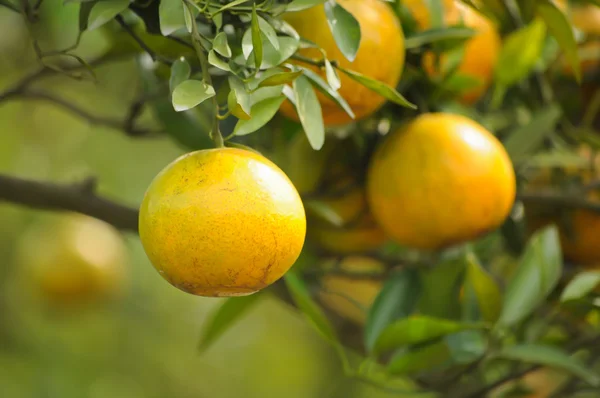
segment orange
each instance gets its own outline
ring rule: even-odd
[[[479,85],[465,92],[461,96],[462,102],[470,104],[475,102],[485,93],[492,81],[495,67],[501,47],[501,39],[496,27],[492,22],[476,11],[458,1],[444,0],[444,21],[446,25],[455,25],[461,23],[477,31],[476,35],[467,41],[465,45],[463,58],[458,67],[457,73],[479,80]],[[424,30],[432,27],[431,15],[424,0],[406,0],[402,3],[409,9],[420,28]],[[423,58],[423,66],[431,76],[435,76],[437,72],[435,66],[435,54],[427,53]],[[443,71],[447,57],[442,55],[440,62],[440,67]]]
[[[567,209],[551,206],[543,206],[530,204],[525,207],[527,219],[527,226],[530,233],[540,228],[553,223],[559,227],[562,251],[565,258],[571,261],[594,269],[600,260],[600,236],[597,232],[600,228],[600,214],[585,209]],[[589,169],[570,168],[564,170],[564,175],[553,181],[551,179],[550,170],[543,170],[534,177],[528,187],[528,191],[534,192],[540,189],[556,191],[560,189],[560,185],[568,179],[578,178],[583,185],[597,178],[598,173]],[[600,197],[597,191],[592,191],[586,194],[589,201],[600,203]],[[580,147],[579,154],[590,160],[592,154],[587,147]],[[595,164],[596,171],[600,165],[596,159]]]
[[[464,116],[446,113],[431,113],[421,115],[386,138],[372,158],[367,177],[367,194],[374,217],[391,238],[400,244],[417,249],[436,250],[474,239],[497,228],[507,217],[513,206],[516,190],[516,178],[510,158],[496,137],[479,124]]]
[[[337,62],[340,66],[360,73],[394,87],[398,84],[403,70],[405,58],[404,37],[400,24],[392,9],[382,0],[340,0],[336,1],[356,18],[361,27],[361,39],[359,48],[355,58],[352,62],[345,58],[335,41],[328,24],[323,5],[318,5],[302,11],[285,13],[283,18],[295,28],[300,36],[313,42],[325,50],[328,58]],[[385,98],[356,82],[339,71],[341,86],[339,93],[348,103],[355,114],[355,120],[363,119],[377,111],[385,103]],[[354,120],[333,101],[317,91],[323,113],[324,121],[327,126],[346,124]],[[299,55],[320,61],[323,57],[321,52],[313,47],[299,50]],[[291,119],[298,120],[297,109],[287,100],[281,107],[282,113]],[[325,71],[319,68],[303,64],[325,78]]]
[[[571,7],[571,19],[575,27],[576,27],[586,34],[596,36],[600,35],[600,7],[589,4],[587,5],[580,5]]]
[[[17,252],[16,260],[25,271],[33,286],[46,298],[57,303],[77,303],[82,301],[109,297],[122,292],[127,275],[126,268],[128,261],[127,251],[119,232],[112,226],[102,221],[76,213],[59,216],[56,220],[39,223],[26,232],[20,242]]]
[[[286,175],[271,161],[254,152],[232,148],[219,148],[192,152],[177,159],[163,169],[150,184],[140,209],[139,231],[143,246],[151,262],[161,275],[174,286],[189,293],[202,296],[225,296],[248,295],[268,286],[283,276],[297,259],[303,247],[306,231],[306,220],[303,204],[297,191]]]
[[[369,309],[382,288],[382,282],[375,277],[378,273],[385,271],[385,265],[381,262],[368,257],[355,256],[351,256],[343,259],[339,265],[341,271],[357,275],[363,274],[367,277],[350,276],[337,274],[333,271],[325,275],[322,279],[322,288],[319,294],[319,298],[323,302],[324,306],[341,316],[357,324],[363,325],[366,321],[367,315]],[[372,278],[370,274],[374,274]]]

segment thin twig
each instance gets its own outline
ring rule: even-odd
[[[133,30],[129,25],[127,25],[123,18],[119,14],[114,18],[119,24],[136,42],[152,59],[154,61],[158,61],[170,66],[173,64],[173,61],[169,60],[158,54],[147,45]]]
[[[517,195],[517,199],[525,203],[530,203],[554,205],[569,208],[575,208],[588,210],[600,213],[600,203],[594,202],[578,197],[562,195],[550,192],[545,193],[539,192],[534,193],[520,193]]]
[[[30,89],[17,94],[17,97],[22,99],[46,101],[58,106],[83,119],[93,125],[103,126],[119,130],[123,130],[128,136],[136,137],[154,135],[158,135],[160,132],[151,132],[145,129],[140,129],[133,126],[133,119],[130,120],[131,115],[128,115],[124,121],[112,118],[108,118],[95,115],[81,108],[65,99],[43,91],[35,90]],[[137,114],[133,116],[137,117]]]
[[[71,211],[81,213],[104,221],[120,229],[137,233],[138,223],[138,212],[136,208],[126,206],[96,195],[92,186],[91,180],[87,179],[80,184],[60,184],[22,179],[0,174],[0,200],[32,208],[59,211]]]

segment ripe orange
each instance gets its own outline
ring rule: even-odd
[[[382,273],[385,269],[385,265],[378,261],[368,257],[351,256],[343,259],[339,265],[340,270],[355,275],[365,274],[366,276],[362,278],[355,276],[349,276],[332,273],[327,273],[322,279],[322,289],[319,293],[319,297],[325,306],[341,316],[352,321],[357,324],[361,325],[365,323],[368,311],[382,288],[382,282],[368,275]]]
[[[141,241],[150,260],[159,273],[174,286],[189,293],[202,296],[230,296],[251,294],[270,285],[281,277],[294,264],[303,247],[306,231],[306,219],[303,205],[298,193],[286,175],[271,161],[254,152],[231,148],[220,148],[192,152],[177,159],[163,169],[154,179],[146,192],[140,211],[139,229]]]
[[[323,5],[319,5],[299,12],[291,12],[284,14],[283,18],[294,27],[302,37],[315,43],[325,50],[328,58],[337,62],[340,66],[358,72],[394,87],[398,84],[403,70],[405,58],[404,37],[400,24],[392,9],[385,2],[378,0],[339,0],[338,3],[354,16],[360,24],[361,32],[361,40],[359,49],[353,62],[346,59],[339,49],[329,28]],[[354,81],[340,72],[341,87],[338,92],[348,103],[355,114],[355,120],[363,119],[378,110],[385,103],[385,98]],[[336,103],[319,92],[317,94],[322,107],[324,121],[327,126],[344,124],[354,121]],[[287,100],[281,107],[282,113],[291,119],[298,120],[296,108]],[[319,61],[324,57],[318,49],[307,48],[299,51],[300,55]],[[318,73],[325,79],[325,71],[316,67],[303,64]]]
[[[444,113],[432,113],[421,115],[386,138],[374,155],[368,170],[367,192],[371,208],[376,220],[392,239],[405,246],[427,250],[436,250],[476,238],[496,228],[505,220],[512,208],[516,191],[516,180],[511,161],[502,144],[486,129],[469,118],[459,115]]]
[[[462,61],[457,69],[457,73],[477,79],[480,85],[462,94],[460,99],[465,103],[471,104],[478,100],[487,90],[492,80],[495,66],[501,46],[501,39],[496,27],[492,22],[476,11],[456,0],[443,0],[445,25],[455,25],[461,23],[477,31],[477,34],[466,42]],[[432,27],[431,14],[424,0],[406,0],[402,3],[409,9],[420,28],[424,30]],[[431,76],[436,76],[435,57],[434,53],[427,53],[423,58],[423,66]],[[446,55],[440,58],[440,68],[443,69],[447,59]]]
[[[571,6],[571,19],[575,27],[576,27],[588,35],[600,35],[600,7],[591,4]]]
[[[114,227],[102,221],[76,213],[58,217],[55,221],[49,221],[38,224],[26,232],[20,242],[17,252],[16,260],[36,289],[46,298],[56,303],[72,304],[94,299],[107,298],[122,292],[127,275],[126,268],[128,260],[127,251],[119,233]]]

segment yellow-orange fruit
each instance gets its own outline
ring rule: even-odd
[[[476,35],[466,42],[463,57],[457,69],[457,73],[476,79],[481,83],[476,87],[465,92],[461,96],[461,100],[465,103],[474,103],[486,92],[493,78],[494,69],[497,61],[501,46],[501,39],[496,26],[488,19],[473,9],[456,0],[443,0],[445,25],[453,25],[461,23],[470,28],[476,30]],[[406,0],[402,3],[408,8],[421,29],[428,29],[432,27],[431,14],[424,0]],[[423,65],[431,76],[436,75],[435,58],[434,53],[426,53],[423,59]],[[446,55],[440,58],[440,67],[443,69],[447,59]]]
[[[516,178],[510,158],[497,138],[482,126],[470,119],[460,115],[443,113],[422,114],[386,138],[373,157],[368,171],[367,192],[371,210],[376,220],[392,239],[405,246],[426,250],[436,250],[476,238],[498,227],[510,213],[515,199],[516,189]]]
[[[294,264],[303,247],[306,231],[306,220],[303,204],[297,191],[284,173],[271,161],[254,152],[232,148],[220,148],[193,152],[176,159],[157,175],[146,192],[140,211],[139,229],[141,241],[150,260],[159,273],[174,286],[189,293],[202,296],[230,296],[251,294],[274,283]]]
[[[19,244],[16,259],[33,287],[45,297],[54,302],[69,303],[77,303],[90,300],[113,297],[123,291],[127,277],[128,256],[126,248],[118,231],[110,225],[97,219],[75,213],[70,213],[51,221],[43,222],[33,227],[25,233]]]
[[[394,87],[398,84],[404,67],[405,55],[404,36],[399,21],[390,6],[379,0],[338,0],[337,3],[353,15],[359,23],[361,31],[361,42],[355,58],[352,62],[345,58],[337,45],[329,27],[323,5],[318,5],[302,11],[285,13],[282,17],[294,27],[300,36],[315,43],[325,50],[328,58],[337,62],[340,66],[360,73]],[[337,91],[348,103],[355,115],[355,120],[363,119],[378,110],[385,103],[385,98],[367,88],[340,72],[341,88]],[[321,105],[325,124],[329,126],[345,124],[354,120],[334,102],[318,91],[317,95]],[[281,112],[288,117],[298,121],[297,109],[287,100],[282,104]],[[299,50],[300,55],[318,60],[322,59],[323,55],[319,49],[308,48]],[[326,79],[325,71],[307,64],[303,64],[322,76]]]

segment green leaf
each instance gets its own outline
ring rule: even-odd
[[[526,125],[516,127],[507,133],[507,137],[504,143],[506,149],[513,162],[518,163],[523,160],[527,160],[531,154],[541,146],[545,138],[554,131],[554,128],[562,115],[562,109],[554,103],[537,111]]]
[[[418,302],[421,291],[421,287],[418,273],[411,269],[405,269],[400,272],[393,274],[384,284],[380,292],[374,301],[367,316],[367,321],[365,326],[364,337],[365,346],[369,352],[373,352],[375,343],[382,331],[394,321],[407,317],[413,312]]]
[[[335,1],[331,0],[325,3],[324,7],[329,27],[333,35],[335,42],[345,58],[352,62],[355,60],[357,52],[359,48],[361,39],[361,29],[359,24],[353,15]]]
[[[172,96],[172,101],[174,109],[179,112],[192,108],[215,95],[215,91],[213,87],[207,84],[203,81],[195,80],[186,80],[178,85],[174,90]]]
[[[251,117],[250,113],[243,110],[239,103],[238,99],[234,90],[230,90],[227,98],[228,108],[232,115],[242,120],[249,120]]]
[[[339,66],[337,68],[354,80],[371,90],[391,101],[401,106],[413,109],[417,109],[416,106],[408,101],[399,93],[395,89],[384,83],[366,76],[357,72],[346,69]]]
[[[80,32],[82,32],[86,30],[88,26],[88,22],[90,13],[92,9],[96,4],[98,0],[93,0],[95,1],[81,3],[80,5],[79,16],[79,28]]]
[[[499,321],[499,325],[509,327],[518,323],[531,314],[546,298],[558,283],[562,272],[562,257],[558,232],[556,226],[549,226],[538,231],[531,237],[514,275],[509,281],[505,295],[502,312]]]
[[[564,52],[572,67],[577,81],[581,83],[581,66],[578,51],[578,45],[575,38],[571,24],[563,12],[552,2],[548,0],[536,0],[536,14],[540,16],[545,22],[548,29],[555,38]]]
[[[230,49],[227,38],[227,34],[224,32],[219,32],[215,37],[213,41],[213,48],[217,53],[229,59],[232,55],[231,47]]]
[[[243,81],[234,75],[230,75],[228,80],[231,90],[235,93],[236,103],[240,105],[241,109],[245,114],[250,115],[251,113],[252,101],[250,96],[247,91]]]
[[[600,385],[600,378],[596,373],[588,370],[587,366],[560,349],[552,346],[537,344],[524,344],[504,347],[497,355],[497,357],[517,361],[534,364],[538,364],[564,370],[580,378],[586,382],[594,386]]]
[[[328,0],[293,0],[292,2],[287,5],[286,10],[288,12],[292,12],[301,11],[306,9],[311,8],[317,5],[325,3]]]
[[[494,280],[481,265],[473,252],[467,253],[467,281],[474,290],[478,305],[484,320],[490,322],[495,322],[499,316],[501,311],[502,299],[500,289]]]
[[[257,4],[253,3],[251,25],[251,29],[252,45],[254,57],[254,63],[257,70],[261,67],[263,56],[263,50],[260,27],[258,20],[258,16],[256,12],[256,5]]]
[[[308,212],[336,227],[342,227],[345,222],[344,218],[332,207],[326,203],[318,200],[307,200],[304,204]],[[310,148],[314,153],[314,149]]]
[[[298,70],[300,71],[278,73],[268,77],[260,81],[258,87],[276,86],[284,84],[292,83],[295,79],[303,74],[303,70]]]
[[[330,87],[335,91],[336,91],[341,87],[341,83],[339,77],[337,73],[328,59],[325,59],[325,66],[327,81]]]
[[[246,296],[240,297],[233,297],[226,300],[212,315],[205,325],[201,339],[199,343],[199,351],[203,352],[211,346],[220,337],[253,307],[262,295],[260,292]]]
[[[95,3],[95,4],[89,13],[87,28],[87,30],[93,30],[103,25],[128,8],[129,4],[129,0],[105,0]]]
[[[262,42],[263,57],[261,65],[261,69],[268,69],[279,65],[288,59],[297,51],[299,44],[299,40],[291,37],[278,37],[280,48],[280,50],[276,50],[267,40]],[[242,55],[233,59],[234,61],[242,66],[246,66],[250,62],[254,63],[254,59],[251,29],[247,29],[242,38],[242,52],[244,60],[241,60]]]
[[[225,61],[220,58],[219,57],[214,49],[213,49],[209,51],[208,58],[208,62],[219,69],[230,72],[231,70],[229,63]]]
[[[182,0],[160,0],[159,11],[159,15],[160,29],[163,36],[167,36],[182,28],[186,25],[184,17],[184,6]]]
[[[192,33],[193,31],[193,25],[195,22],[195,18],[192,12],[192,6],[188,3],[186,3],[186,5],[183,10],[184,22],[186,29],[188,33]],[[197,11],[195,8],[193,9]]]
[[[249,134],[257,130],[265,125],[274,117],[285,98],[283,95],[276,97],[268,98],[253,105],[250,112],[251,118],[248,120],[239,120],[234,129],[234,134],[240,136]]]
[[[566,168],[570,167],[581,168],[589,165],[589,161],[578,154],[566,149],[555,148],[551,150],[543,152],[537,152],[527,159],[523,158],[524,164],[531,167],[544,168],[557,168],[555,167]]]
[[[325,132],[322,111],[319,101],[309,80],[304,76],[299,76],[293,83],[293,87],[296,100],[296,107],[300,121],[311,145],[316,150],[322,149],[325,139]]]
[[[171,94],[175,88],[181,83],[189,78],[191,73],[191,68],[188,62],[184,59],[177,59],[171,67],[171,74],[169,82],[170,92],[171,90]]]
[[[434,28],[419,32],[409,37],[405,41],[405,45],[406,49],[419,48],[428,44],[451,40],[452,41],[465,41],[473,37],[476,33],[476,31],[468,27],[456,26],[441,28]]]
[[[444,14],[445,16],[445,11],[444,2],[441,0],[425,0],[425,2],[431,15],[430,20],[431,25],[435,28],[442,27],[445,25]]]
[[[451,358],[451,353],[446,343],[442,341],[426,345],[422,347],[417,347],[402,351],[394,356],[390,361],[387,366],[388,373],[392,375],[398,375],[416,373],[423,370],[429,370],[445,363]]]
[[[497,83],[496,91],[497,89],[499,94],[493,93],[496,106],[502,98],[501,94],[503,90],[524,78],[530,74],[540,57],[544,46],[544,41],[546,33],[546,25],[540,19],[536,19],[524,27],[509,34],[504,40],[503,44],[495,70],[495,80]]]
[[[216,14],[213,14],[213,18],[214,16],[215,15],[221,13],[226,10],[237,6],[247,2],[250,0],[235,0],[233,1],[232,1],[220,8],[216,11]]]
[[[342,109],[353,119],[356,117],[354,113],[345,99],[336,91],[324,80],[317,74],[313,71],[309,69],[304,67],[299,67],[304,71],[304,75],[310,80],[311,84],[315,87],[326,96],[333,101]]]
[[[469,363],[482,357],[485,353],[488,347],[488,343],[486,337],[486,333],[479,330],[468,330],[449,335],[444,338],[448,346],[453,360],[458,363]]]
[[[397,321],[386,327],[377,339],[374,346],[373,352],[379,354],[408,345],[420,344],[455,333],[466,330],[480,329],[486,326],[482,324],[468,323],[458,322],[440,318],[436,318],[420,315],[415,315]]]
[[[275,49],[275,50],[279,50],[280,46],[278,38],[276,33],[272,26],[265,20],[259,16],[257,18],[260,31],[267,39]]]
[[[587,271],[578,274],[570,281],[561,294],[560,301],[564,302],[581,299],[593,291],[600,283],[600,271]]]
[[[334,329],[329,320],[319,306],[315,302],[310,295],[302,279],[297,275],[295,271],[291,270],[284,275],[285,283],[295,304],[301,311],[311,322],[320,333],[330,342],[337,342],[337,337]]]
[[[434,267],[421,269],[418,270],[422,286],[422,292],[418,306],[420,313],[439,318],[456,319],[460,319],[460,311],[459,292],[463,276],[466,271],[466,262],[463,255],[460,258],[441,261]]]

